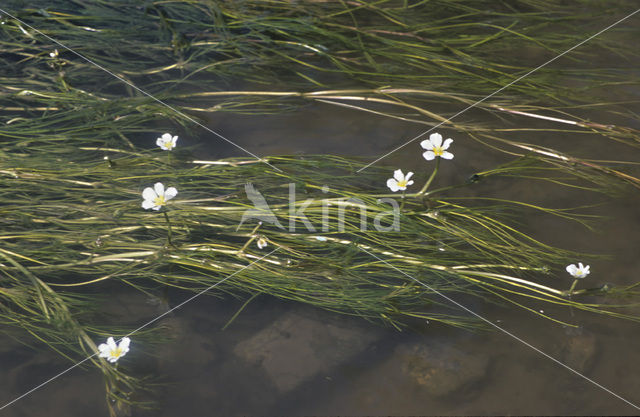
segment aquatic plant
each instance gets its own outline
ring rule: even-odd
[[[173,136],[168,133],[164,133],[161,137],[157,138],[156,143],[162,150],[167,150],[169,151],[176,147],[178,138],[178,136]]]
[[[566,267],[567,273],[568,272],[575,278],[582,279],[580,278],[585,278],[590,272],[590,267],[589,265],[583,266],[584,265],[580,262],[577,267],[575,264],[570,264],[570,265]]]
[[[405,191],[407,187],[413,184],[414,180],[409,179],[413,176],[413,172],[409,172],[405,175],[400,168],[394,171],[393,178],[389,178],[387,181],[387,186],[390,190],[394,192],[401,191]]]
[[[133,402],[142,381],[105,361],[126,354],[130,330],[106,321],[96,322],[99,296],[89,290],[114,282],[151,294],[168,287],[197,293],[210,289],[249,299],[262,293],[401,327],[417,319],[476,329],[482,325],[439,298],[437,294],[464,294],[515,305],[547,318],[527,302],[544,302],[638,321],[620,305],[582,295],[633,295],[633,289],[595,285],[578,291],[552,279],[572,259],[587,256],[550,246],[523,232],[511,218],[516,210],[534,210],[587,224],[590,217],[570,208],[549,208],[482,195],[462,196],[455,193],[498,178],[542,181],[590,192],[616,193],[625,185],[638,188],[640,179],[617,162],[589,160],[521,140],[519,133],[588,135],[637,147],[638,132],[631,128],[589,121],[585,109],[597,109],[603,121],[610,115],[634,117],[624,106],[631,98],[614,103],[598,99],[598,88],[638,82],[610,68],[578,67],[597,53],[630,54],[611,40],[595,38],[590,50],[573,56],[577,63],[573,69],[541,68],[498,99],[483,98],[528,73],[521,51],[554,57],[586,37],[572,28],[594,15],[613,14],[628,9],[630,2],[609,3],[606,10],[561,6],[549,1],[492,2],[491,11],[474,1],[390,2],[280,2],[276,1],[76,2],[56,0],[25,8],[8,1],[0,27],[1,63],[6,70],[0,77],[0,321],[28,333],[72,360],[83,354],[104,373],[112,412]],[[420,192],[406,193],[411,175],[396,171],[390,189],[403,195],[382,193],[391,168],[360,159],[328,155],[241,157],[206,162],[175,146],[177,137],[168,133],[156,139],[158,126],[170,126],[196,136],[208,112],[263,114],[295,110],[310,103],[325,103],[455,132],[505,154],[506,163],[476,173],[463,182],[432,187],[451,141],[435,133],[422,143],[424,159],[437,161]],[[460,106],[484,113],[489,121],[457,118]],[[247,210],[255,210],[252,197],[266,205],[252,213],[263,222],[244,221]],[[140,346],[155,335],[146,327],[135,330]],[[108,337],[106,347],[93,342]],[[117,346],[112,335],[124,338]]]
[[[420,145],[426,150],[423,154],[424,160],[430,161],[436,158],[436,157],[446,159],[453,159],[454,155],[447,151],[453,141],[451,138],[446,139],[443,144],[442,140],[442,136],[438,133],[431,134],[429,139],[422,141]]]
[[[117,362],[120,358],[127,354],[130,348],[130,338],[124,337],[116,344],[113,337],[109,337],[106,343],[100,344],[98,347],[100,357],[105,358],[110,362],[113,363]]]
[[[165,189],[164,185],[160,182],[156,182],[153,187],[148,187],[143,190],[142,195],[143,200],[142,204],[142,208],[147,209],[159,210],[166,205],[168,201],[174,198],[178,193],[175,187],[169,187]]]

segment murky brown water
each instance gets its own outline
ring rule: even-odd
[[[157,387],[159,409],[135,414],[143,416],[276,415],[470,415],[521,414],[634,415],[639,411],[601,388],[606,388],[631,401],[640,404],[640,324],[540,304],[539,309],[580,326],[576,329],[566,328],[520,309],[492,306],[465,299],[457,300],[527,342],[577,370],[603,387],[598,387],[502,332],[473,333],[431,324],[402,332],[261,295],[224,331],[220,330],[243,302],[204,296],[172,314],[165,323],[173,328],[177,339],[154,352],[136,352],[135,341],[127,363],[142,373],[154,372],[164,385]],[[376,157],[421,132],[423,127],[319,104],[295,114],[261,117],[228,115],[211,117],[210,126],[258,155],[302,153],[327,153]],[[484,195],[517,196],[522,199],[556,207],[605,202],[596,212],[607,215],[597,234],[555,218],[538,216],[524,220],[538,238],[554,245],[589,252],[610,254],[612,259],[593,262],[589,281],[622,285],[640,280],[640,218],[638,193],[617,200],[551,188],[546,184],[502,181],[480,185],[472,192]],[[102,379],[94,369],[75,369],[5,410],[2,416],[106,416]],[[0,341],[0,402],[31,389],[70,365],[46,349],[31,350],[3,337]],[[501,157],[463,136],[453,135],[455,160],[443,164],[439,184],[463,180],[476,171],[493,165]],[[568,134],[530,135],[523,139],[598,158],[640,160],[640,153],[617,147],[601,139]],[[116,297],[135,327],[158,310],[144,296],[124,291]],[[429,172],[414,143],[388,157],[383,164],[413,170],[421,181]],[[237,155],[236,151],[213,136],[202,139],[210,158]],[[570,286],[565,271],[557,271],[559,286]],[[188,295],[177,293],[170,295],[171,304],[177,304]],[[602,156],[604,149],[613,156]]]

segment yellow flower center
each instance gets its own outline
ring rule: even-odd
[[[397,182],[398,187],[406,187],[407,185],[407,181],[408,183],[407,179],[402,179],[404,180],[398,181]]]
[[[174,147],[172,142],[170,141],[168,142],[166,142],[165,145],[166,146],[168,150],[170,150]]]
[[[154,205],[157,206],[163,206],[166,204],[166,200],[165,200],[164,196],[157,196],[154,200]]]
[[[440,146],[434,146],[433,151],[436,156],[442,156],[444,152],[444,149]]]
[[[117,348],[111,351],[111,356],[117,358],[119,358],[122,354],[122,349],[119,347],[117,347]]]

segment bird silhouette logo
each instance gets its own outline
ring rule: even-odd
[[[284,229],[273,212],[270,208],[264,197],[250,182],[245,185],[245,191],[248,198],[253,204],[255,208],[248,209],[244,212],[241,220],[236,230],[238,230],[245,221],[252,220],[258,220],[264,223],[271,223],[279,228]]]

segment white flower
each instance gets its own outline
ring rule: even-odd
[[[394,171],[394,178],[387,179],[387,185],[391,190],[391,191],[395,192],[399,190],[406,190],[406,187],[413,184],[415,182],[410,179],[414,172],[408,172],[405,176],[400,169]]]
[[[165,133],[161,137],[157,138],[156,144],[162,149],[165,150],[172,150],[176,145],[177,139],[178,141],[178,136],[173,136],[169,133]]]
[[[107,359],[109,362],[114,363],[123,356],[129,351],[130,340],[127,336],[123,338],[117,346],[112,336],[107,339],[107,343],[103,343],[98,346],[99,352],[100,350],[99,356]]]
[[[256,242],[259,249],[263,249],[264,248],[268,245],[267,241],[264,237],[260,237]]]
[[[577,279],[580,278],[585,278],[590,272],[590,266],[588,265],[584,266],[581,262],[578,267],[574,264],[568,265],[566,268],[567,272],[575,278]]]
[[[162,206],[166,205],[167,201],[173,198],[177,195],[177,189],[173,187],[170,187],[165,190],[164,185],[158,181],[153,188],[149,187],[145,188],[142,194],[143,199],[142,206],[144,209],[148,209],[159,210]]]
[[[49,53],[49,56],[52,58],[57,58],[59,54],[58,50],[56,48],[54,51]]]
[[[434,133],[430,135],[429,140],[424,140],[421,142],[421,146],[428,151],[423,153],[423,157],[428,161],[433,160],[437,156],[441,157],[445,159],[451,159],[455,156],[446,150],[448,149],[453,140],[449,138],[444,141],[444,145],[442,142],[442,136],[438,133]]]
[[[327,241],[327,238],[323,236],[315,236],[315,238],[316,240],[324,242]]]

